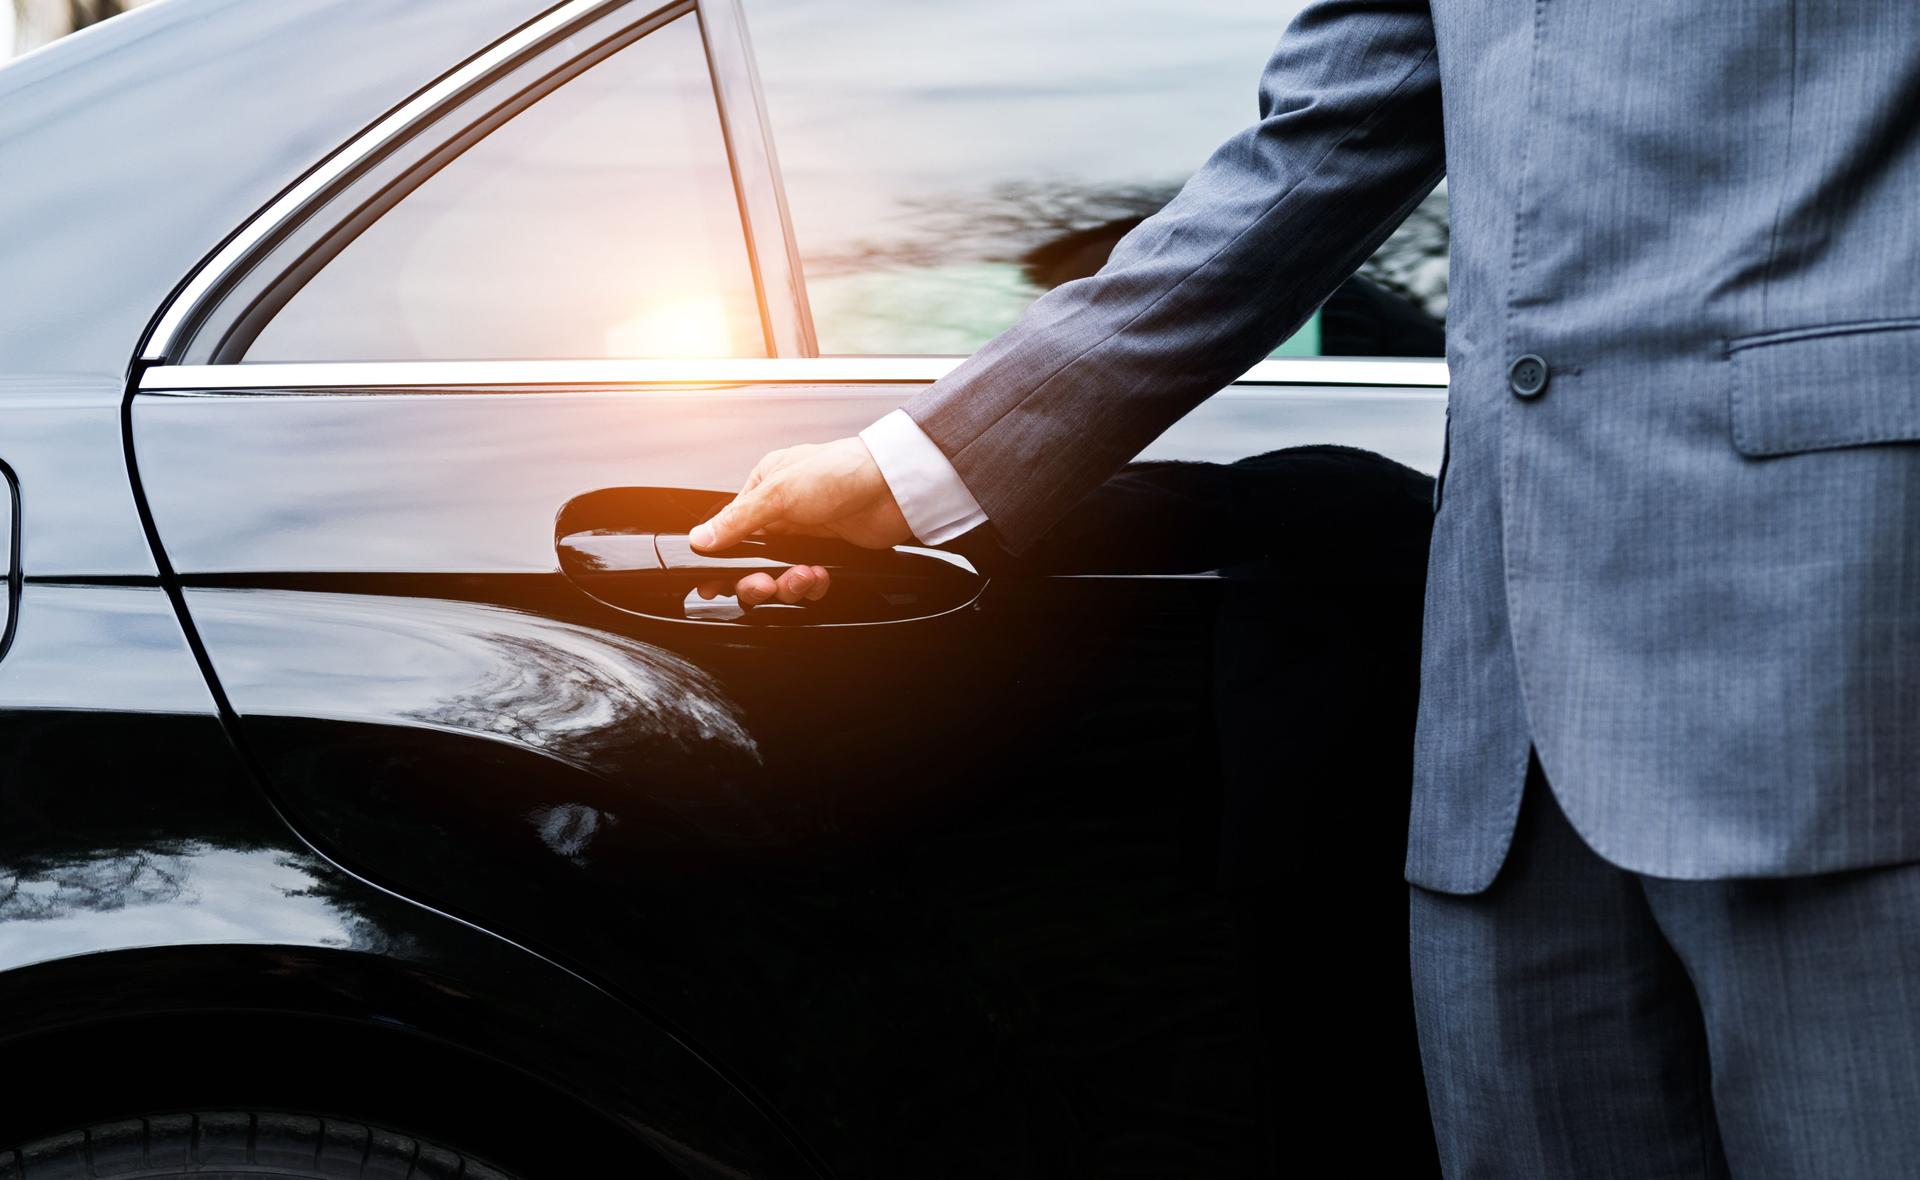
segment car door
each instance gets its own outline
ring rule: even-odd
[[[429,87],[237,232],[159,317],[132,399],[132,449],[145,502],[220,697],[274,800],[314,844],[371,879],[526,944],[644,1006],[736,1079],[841,1175],[1057,1175],[1137,1167],[1149,1174],[1248,1174],[1265,1153],[1278,1045],[1310,1046],[1303,1069],[1377,1083],[1346,1114],[1374,1115],[1405,1087],[1404,916],[1341,943],[1355,904],[1324,887],[1327,816],[1362,815],[1376,896],[1404,908],[1396,879],[1418,603],[1417,562],[1366,563],[1345,543],[1378,515],[1405,523],[1427,486],[1415,472],[1315,452],[1271,478],[1248,469],[1144,468],[1093,497],[1040,560],[905,548],[879,555],[775,541],[716,563],[693,556],[684,537],[768,448],[853,433],[952,365],[939,357],[821,357],[740,9],[729,0],[650,4],[567,3]],[[1434,362],[1275,360],[1156,444],[1160,458],[1237,460],[1267,439],[1371,443],[1431,468],[1444,374]],[[1215,552],[1158,545],[1194,506],[1306,479],[1351,508],[1333,524]],[[690,593],[700,581],[790,559],[831,563],[838,587],[825,603],[748,611]],[[1363,1022],[1371,1059],[1334,1058],[1332,1035],[1302,1007]]]

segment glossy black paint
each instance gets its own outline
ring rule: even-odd
[[[521,390],[139,397],[132,418],[146,489],[197,627],[255,754],[296,823],[342,863],[564,961],[642,1004],[764,1098],[842,1175],[1054,1175],[1140,1164],[1149,1175],[1255,1175],[1263,1152],[1263,1071],[1329,1030],[1313,1069],[1398,1093],[1338,1111],[1348,1121],[1419,1100],[1397,987],[1402,983],[1405,744],[1373,735],[1408,723],[1429,481],[1384,461],[1300,457],[1218,489],[1190,483],[1191,467],[1112,487],[1064,526],[1049,566],[1003,560],[971,607],[877,626],[716,626],[612,607],[560,568],[569,525],[687,528],[731,457],[878,411],[873,388],[790,391]],[[1331,907],[1314,900],[1313,874],[1361,865],[1369,883]],[[1354,974],[1292,978],[1283,966],[1296,939]],[[1315,1026],[1274,1025],[1268,1043],[1247,1034],[1298,1001],[1316,1004]],[[1323,818],[1351,836],[1329,846],[1294,817]],[[1270,484],[1293,496],[1291,520],[1249,491]],[[683,492],[611,495],[634,476]],[[1237,579],[1186,576],[1222,565],[1243,567]],[[1229,702],[1221,677],[1248,681]]]
[[[43,578],[106,577],[153,577],[155,568],[127,476],[122,437],[122,403],[126,394],[120,382],[106,379],[0,378],[0,416],[5,423],[0,456],[15,472],[21,498],[18,546],[22,574]]]
[[[802,1155],[735,1088],[641,1013],[578,977],[500,938],[406,900],[343,871],[295,837],[267,804],[227,740],[167,599],[157,587],[33,583],[26,585],[18,640],[0,668],[0,1048],[15,1084],[0,1107],[0,1141],[17,1142],[88,1121],[133,1115],[167,1103],[233,1104],[326,1097],[335,1109],[377,1105],[398,1122],[443,1120],[462,1135],[485,1137],[487,1094],[510,1095],[533,1110],[565,1113],[600,1152],[621,1151],[639,1175],[651,1160],[708,1156],[708,1175],[727,1165],[750,1174],[811,1175]],[[166,1071],[105,1069],[82,1086],[26,1087],[34,1062],[69,1077],[85,1046],[128,1062],[167,1060]],[[392,1086],[370,1081],[395,1061],[419,1062],[422,1073]],[[430,1075],[456,1087],[461,1101],[427,1101]],[[539,1145],[510,1132],[498,1144],[508,1156],[524,1156]],[[212,1050],[217,1044],[246,1055],[244,1069]]]

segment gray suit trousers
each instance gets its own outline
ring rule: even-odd
[[[1527,784],[1512,853],[1490,890],[1466,897],[1411,887],[1411,945],[1417,1016],[1440,1154],[1448,1177],[1781,1177],[1866,1179],[1920,1176],[1920,866],[1904,865],[1794,878],[1703,881],[1661,880],[1617,868],[1593,853],[1570,826],[1536,764]]]

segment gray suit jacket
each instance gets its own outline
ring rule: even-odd
[[[1532,746],[1575,828],[1613,863],[1676,878],[1792,875],[1920,859],[1920,383],[1920,2],[1897,0],[1322,0],[1300,15],[1262,80],[1261,120],[1222,147],[1170,205],[1123,240],[1105,271],[1049,293],[1015,326],[906,408],[951,460],[1010,545],[1028,545],[1077,498],[1295,328],[1441,177],[1447,174],[1453,222],[1449,447],[1432,548],[1408,878],[1429,888],[1472,893],[1493,880],[1512,832]],[[1510,365],[1527,353],[1545,360],[1545,389],[1519,397]]]

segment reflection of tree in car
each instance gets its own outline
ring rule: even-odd
[[[1170,201],[1179,186],[1158,183],[1090,189],[1064,182],[999,184],[980,196],[941,200],[901,200],[901,235],[809,261],[809,276],[817,317],[830,325],[838,350],[884,352],[951,352],[971,350],[1011,323],[1033,298],[1063,283],[1097,272],[1122,236]],[[1449,234],[1445,190],[1430,195],[1296,337],[1276,351],[1276,355],[1443,356]]]
[[[11,24],[0,23],[0,58],[4,58],[9,48],[17,55],[77,30],[138,6],[148,0],[6,0],[10,10]],[[11,47],[5,39],[4,33],[9,27],[13,33]]]
[[[1,778],[10,788],[0,794],[0,948],[23,936],[20,924],[34,923],[33,945],[76,953],[95,948],[103,924],[74,921],[81,915],[123,914],[120,930],[160,930],[170,923],[226,938],[265,933],[284,940],[370,951],[391,951],[400,935],[394,915],[408,906],[362,884],[292,840],[265,806],[235,806],[235,799],[251,801],[253,786],[237,776],[232,756],[211,719],[161,715],[139,720],[109,713],[16,710],[0,719]],[[152,766],[154,750],[167,751],[164,770]],[[262,904],[272,896],[287,899],[288,905]]]

